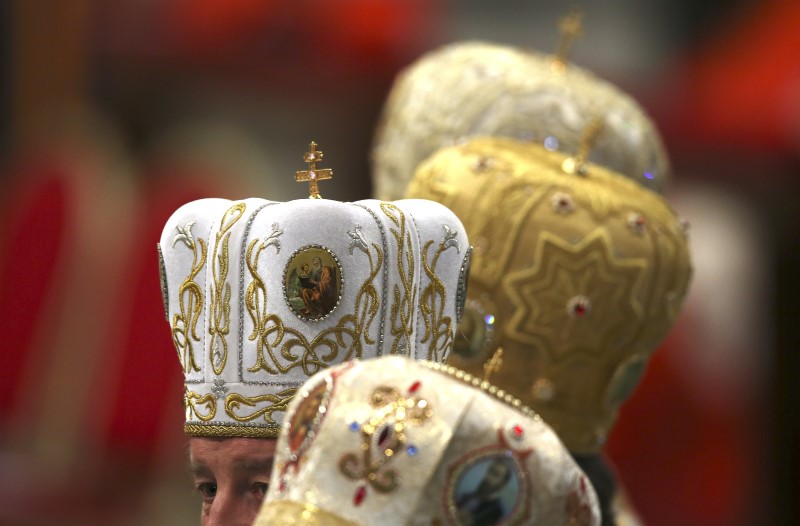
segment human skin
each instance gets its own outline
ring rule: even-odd
[[[193,474],[195,487],[202,498],[201,517],[201,526],[249,526],[253,523],[267,492],[274,459],[276,443],[276,439],[242,438],[217,438],[191,437],[189,441],[189,470]]]

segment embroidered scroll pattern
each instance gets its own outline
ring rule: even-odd
[[[270,424],[278,424],[273,418],[273,412],[286,412],[289,403],[298,390],[297,388],[288,388],[276,394],[267,394],[250,397],[246,397],[236,393],[228,395],[225,400],[225,411],[230,417],[238,422],[248,422],[263,417],[266,422]],[[237,414],[237,410],[241,409],[243,405],[250,408],[256,408],[258,404],[264,403],[268,404],[264,407],[259,408],[248,414]]]
[[[440,255],[450,248],[455,248],[456,252],[460,253],[460,248],[456,239],[457,232],[447,225],[443,225],[445,233],[435,252],[432,260],[429,265],[428,256],[429,248],[435,242],[429,239],[422,248],[422,262],[424,270],[429,279],[429,283],[422,292],[420,296],[420,307],[425,326],[425,332],[419,343],[425,344],[429,341],[427,360],[439,362],[439,357],[447,355],[453,345],[453,333],[452,320],[451,316],[444,316],[444,309],[446,301],[446,290],[444,284],[435,272]]]
[[[397,270],[402,288],[395,283],[393,294],[393,301],[391,309],[391,324],[390,331],[394,339],[392,345],[391,354],[407,354],[414,334],[413,316],[416,302],[417,287],[414,281],[415,269],[415,260],[411,240],[411,234],[408,229],[405,214],[396,206],[387,202],[382,202],[380,206],[383,213],[391,220],[395,227],[390,229],[397,245]]]
[[[267,288],[258,271],[258,263],[263,247],[256,248],[260,240],[256,239],[249,245],[246,255],[247,267],[252,278],[245,295],[245,306],[253,324],[253,330],[248,339],[256,342],[256,361],[247,371],[254,372],[263,370],[272,375],[282,375],[297,367],[301,367],[305,375],[310,376],[333,363],[363,357],[363,344],[374,345],[375,339],[369,335],[372,324],[379,310],[380,298],[374,282],[383,265],[383,252],[376,243],[370,243],[367,250],[359,246],[368,258],[370,273],[368,277],[361,285],[356,296],[354,313],[343,315],[336,326],[326,328],[310,340],[303,332],[286,325],[279,315],[267,313]]]
[[[197,324],[199,316],[203,309],[203,292],[201,288],[194,280],[206,263],[207,249],[205,242],[199,238],[195,239],[190,230],[196,221],[190,221],[181,227],[176,227],[178,233],[173,240],[172,246],[181,241],[193,251],[193,259],[190,273],[180,286],[178,293],[180,313],[176,313],[173,318],[172,329],[173,341],[184,369],[184,373],[199,372],[200,368],[195,357],[194,343],[199,343],[200,339],[197,333]]]
[[[246,204],[241,202],[233,205],[222,216],[219,230],[216,234],[211,263],[213,280],[209,294],[210,308],[209,332],[210,336],[210,351],[209,355],[214,373],[220,375],[226,364],[228,351],[228,345],[226,337],[229,333],[230,327],[230,309],[231,287],[227,280],[229,265],[229,242],[232,228],[245,212]]]
[[[193,391],[187,391],[185,395],[185,406],[189,412],[189,419],[190,421],[193,415],[203,422],[207,422],[213,419],[216,414],[216,400],[214,395],[210,393],[202,395]],[[200,406],[205,406],[205,410],[200,409]]]

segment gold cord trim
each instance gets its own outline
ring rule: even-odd
[[[222,424],[190,424],[188,423],[184,425],[184,431],[187,436],[194,437],[242,438],[263,438],[276,439],[280,434],[280,427],[274,427],[238,426]]]

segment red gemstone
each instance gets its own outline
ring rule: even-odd
[[[421,386],[421,382],[420,381],[416,381],[408,388],[409,393],[413,393],[417,391],[420,387]]]
[[[584,302],[577,302],[574,308],[574,313],[578,316],[583,316],[587,311],[586,306]]]
[[[367,490],[365,486],[359,486],[354,496],[353,502],[355,506],[359,506],[363,501],[365,499]]]
[[[524,435],[524,430],[521,425],[514,425],[512,429],[513,434],[515,438],[520,438]]]

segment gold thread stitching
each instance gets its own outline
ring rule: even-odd
[[[220,375],[225,366],[227,360],[228,346],[225,336],[229,335],[230,325],[230,305],[231,289],[230,284],[226,282],[229,266],[229,254],[228,245],[230,237],[230,231],[235,224],[243,215],[247,205],[241,202],[233,205],[224,213],[220,222],[220,229],[216,234],[212,260],[212,271],[213,279],[210,294],[210,315],[209,326],[210,342],[209,357],[214,373]],[[222,349],[218,348],[221,341]]]
[[[272,417],[272,412],[285,412],[289,403],[298,390],[297,388],[289,388],[280,392],[275,395],[271,394],[267,394],[250,397],[246,397],[236,393],[229,394],[225,400],[225,411],[230,417],[239,422],[248,422],[263,416],[266,422],[272,424],[278,424]],[[234,412],[243,405],[250,407],[256,407],[256,405],[264,402],[272,402],[272,404],[257,410],[251,414],[242,416],[238,415]]]
[[[216,413],[216,400],[213,394],[200,395],[200,394],[193,391],[187,391],[185,399],[185,403],[190,412],[190,416],[195,415],[200,421],[207,422],[213,419]],[[198,405],[205,405],[208,412],[208,414],[204,415],[198,410]]]
[[[280,427],[271,427],[239,426],[220,424],[187,424],[184,425],[184,432],[187,436],[200,437],[242,438],[278,438],[280,431]]]
[[[429,240],[422,249],[422,261],[424,270],[430,281],[420,296],[420,306],[425,326],[425,333],[420,343],[430,342],[426,359],[435,361],[439,361],[439,356],[446,356],[453,345],[453,339],[452,320],[450,316],[443,316],[446,299],[446,289],[440,278],[435,273],[436,266],[440,255],[449,248],[457,248],[450,242],[455,238],[455,232],[448,230],[443,240],[439,244],[433,258],[432,264],[428,266],[428,252],[430,245],[435,241]],[[437,308],[437,300],[440,301]]]
[[[199,316],[203,308],[203,298],[202,289],[194,280],[205,264],[207,255],[207,249],[204,241],[199,238],[192,244],[193,256],[192,266],[189,274],[180,286],[178,295],[179,301],[180,314],[175,314],[173,318],[172,330],[173,342],[177,350],[183,366],[184,373],[194,371],[199,373],[200,369],[195,358],[192,341],[200,342],[196,327]],[[197,245],[201,246],[199,259]]]
[[[391,354],[408,353],[414,330],[413,321],[413,313],[415,308],[417,287],[414,281],[414,256],[411,241],[411,234],[407,230],[405,214],[396,205],[383,201],[380,206],[382,211],[397,227],[390,230],[397,243],[397,269],[403,289],[402,295],[399,287],[396,283],[393,292],[394,300],[391,310],[391,324],[390,331],[394,339],[392,345]],[[405,348],[398,348],[402,344]],[[404,263],[404,251],[405,253],[405,266]]]
[[[354,313],[344,315],[336,326],[325,329],[309,341],[301,331],[286,326],[279,316],[267,313],[267,294],[266,285],[257,270],[261,249],[253,251],[259,240],[255,239],[248,248],[246,261],[248,269],[253,279],[247,287],[244,303],[253,322],[253,330],[248,339],[257,342],[256,362],[247,370],[254,373],[262,369],[273,375],[284,374],[296,367],[302,367],[305,375],[311,376],[328,365],[339,356],[340,347],[346,347],[345,335],[352,339],[345,355],[340,361],[363,357],[362,335],[365,344],[372,345],[376,341],[368,335],[370,328],[379,310],[380,298],[374,284],[383,264],[383,253],[376,243],[370,244],[375,254],[366,251],[370,266],[370,275],[362,284],[356,297]],[[280,347],[280,358],[290,363],[283,366],[274,352]],[[327,347],[327,352],[321,356],[316,352],[320,346]],[[300,346],[301,353],[293,354],[292,349]],[[287,334],[292,337],[284,339]]]

